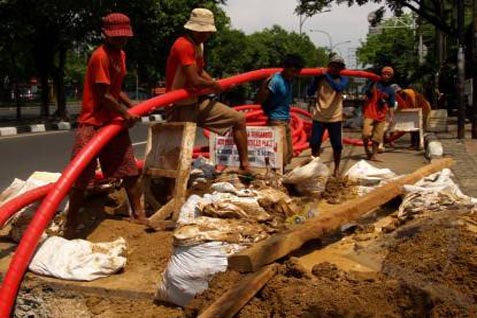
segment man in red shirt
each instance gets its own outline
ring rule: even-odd
[[[213,13],[209,9],[197,8],[192,11],[189,21],[184,26],[187,33],[176,40],[171,48],[166,65],[166,92],[182,88],[193,91],[208,88],[217,92],[221,92],[221,86],[204,70],[205,64],[203,50],[203,44],[212,33],[216,32]],[[239,154],[240,168],[243,172],[248,174],[250,166],[248,158],[246,123],[244,114],[236,111],[228,106],[219,102],[196,97],[192,97],[178,102],[169,109],[167,116],[169,121],[182,122],[195,122],[198,126],[209,129],[219,134],[224,134],[232,127],[233,138]]]
[[[395,101],[395,91],[390,87],[394,72],[393,68],[386,66],[381,69],[381,80],[377,82],[369,82],[365,90],[366,96],[367,98],[364,105],[363,114],[364,118],[362,135],[364,148],[367,158],[374,161],[377,160],[377,156],[379,144],[383,141],[384,131],[386,120],[392,122],[394,113],[393,109]],[[372,150],[369,149],[369,142],[372,141]]]
[[[95,136],[98,130],[107,125],[115,118],[122,117],[130,128],[141,118],[128,112],[128,108],[133,106],[132,102],[122,90],[122,85],[126,72],[125,53],[122,49],[133,34],[129,19],[126,15],[119,13],[112,13],[102,18],[102,32],[105,37],[105,43],[95,50],[89,60],[85,77],[83,94],[82,109],[78,121],[79,125],[75,135],[75,143],[73,148],[72,159]],[[146,221],[145,213],[140,203],[141,190],[138,183],[139,172],[137,168],[130,138],[127,129],[122,131],[110,141],[106,147],[102,149],[97,158],[101,166],[101,170],[106,178],[123,179],[123,183],[133,210],[132,219],[142,222]],[[83,202],[86,187],[93,183],[97,160],[92,160],[77,180],[70,192],[69,210],[66,221],[65,238],[75,238],[79,219],[79,209]]]

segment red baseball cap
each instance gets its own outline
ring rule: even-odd
[[[112,13],[102,18],[102,31],[106,36],[111,37],[133,37],[133,32],[130,23],[130,19],[125,15],[121,13]]]

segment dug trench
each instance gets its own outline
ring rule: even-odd
[[[396,201],[371,213],[342,232],[333,233],[319,241],[313,241],[286,258],[279,260],[279,272],[241,309],[236,318],[281,317],[475,317],[477,254],[476,237],[477,229],[477,217],[473,211],[466,210],[437,213],[423,213],[404,224],[397,224],[395,215]],[[142,285],[142,293],[132,288],[122,293],[112,293],[100,288],[65,287],[48,280],[29,274],[16,303],[15,317],[101,317],[105,318],[122,317],[196,317],[245,275],[230,270],[217,276],[211,281],[209,289],[196,297],[185,309],[168,304],[151,301],[159,276],[171,254],[171,232],[146,233],[141,226],[126,222],[110,215],[119,213],[125,207],[115,204],[119,201],[117,192],[112,197],[96,196],[89,201],[91,215],[82,215],[90,224],[83,232],[90,241],[108,241],[122,235],[130,242],[127,268],[122,275],[129,274],[128,278],[120,284]],[[339,181],[330,184],[333,188],[346,189],[345,182]],[[108,285],[108,279],[100,280],[102,286]],[[350,196],[349,191],[343,191],[342,196]],[[99,219],[92,216],[105,215]]]

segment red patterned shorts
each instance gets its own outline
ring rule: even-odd
[[[74,187],[82,189],[85,188],[94,181],[95,172],[98,159],[103,175],[107,178],[121,178],[138,176],[139,172],[136,163],[133,149],[128,130],[123,130],[110,141],[100,152],[96,158],[91,161],[76,181]],[[74,158],[78,153],[97,133],[101,127],[86,125],[80,125],[77,129],[75,135],[75,141],[71,158]]]

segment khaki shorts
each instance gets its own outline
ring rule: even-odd
[[[244,113],[239,112],[228,106],[219,102],[206,99],[197,104],[183,105],[174,105],[167,110],[166,117],[167,121],[172,122],[194,122],[200,127],[208,129],[218,134],[223,135],[231,128],[237,124],[242,122],[245,123],[245,117]]]
[[[363,134],[363,139],[367,139],[371,138],[371,140],[375,142],[380,143],[383,141],[384,130],[386,122],[384,121],[379,121],[369,118],[364,118],[362,136]]]
[[[293,156],[293,151],[292,136],[289,122],[287,121],[275,120],[271,120],[269,121],[268,121],[267,125],[272,126],[281,126],[285,127],[285,143],[283,151],[283,162],[284,166],[290,163]]]

